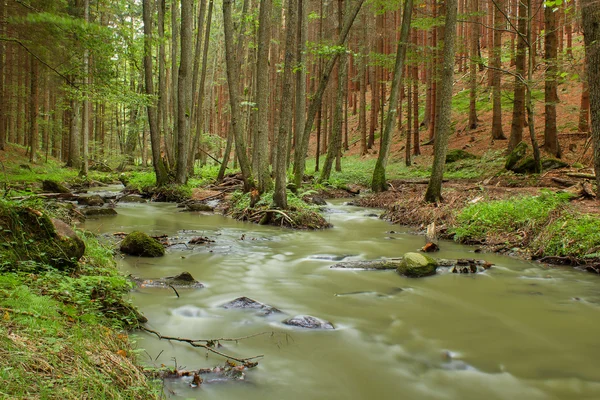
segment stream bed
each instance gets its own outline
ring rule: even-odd
[[[174,246],[162,258],[117,257],[122,272],[144,278],[170,277],[186,270],[207,287],[195,290],[179,290],[179,299],[172,290],[143,288],[131,293],[132,299],[149,320],[148,327],[167,335],[193,339],[248,336],[260,332],[278,332],[224,345],[220,350],[238,357],[262,356],[257,367],[248,371],[244,381],[205,384],[193,390],[186,379],[167,380],[166,391],[168,398],[237,399],[345,399],[448,399],[475,400],[600,399],[600,277],[567,268],[548,268],[543,265],[493,254],[474,254],[474,248],[442,241],[439,258],[481,258],[496,264],[489,270],[478,275],[445,274],[419,279],[404,278],[391,271],[362,271],[330,269],[337,260],[361,260],[401,256],[406,252],[419,250],[425,239],[377,218],[378,211],[345,205],[338,199],[328,206],[326,217],[335,227],[321,231],[298,231],[238,222],[220,215],[182,212],[173,203],[119,204],[118,216],[87,220],[82,227],[98,234],[138,230],[152,235],[205,236],[216,242],[198,246]],[[223,364],[223,359],[183,343],[160,341],[148,333],[135,333],[137,346],[146,350],[139,355],[150,365],[197,369]],[[219,306],[243,295],[283,311],[266,316],[247,310],[226,309]],[[281,320],[298,315],[311,315],[331,322],[336,330],[310,330],[283,325]]]

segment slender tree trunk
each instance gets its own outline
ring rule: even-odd
[[[225,48],[227,77],[230,101],[231,121],[231,128],[234,134],[236,154],[243,177],[245,191],[251,191],[255,186],[249,161],[248,158],[246,145],[242,128],[242,122],[240,112],[239,77],[241,76],[238,62],[234,53],[232,11],[232,0],[223,0],[223,25],[225,40]]]
[[[84,50],[83,59],[83,79],[84,93],[82,107],[82,149],[83,147],[80,175],[87,176],[89,173],[88,169],[89,163],[89,124],[90,118],[89,95],[89,85],[90,81],[89,72],[89,51],[86,46]],[[87,25],[89,22],[90,4],[89,0],[84,0],[84,20]]]
[[[6,72],[6,68],[5,67],[7,58],[6,47],[4,41],[0,41],[0,151],[4,151],[7,138],[7,125],[8,119],[7,115],[8,107],[8,102],[7,98],[8,92],[6,85],[9,76]],[[6,5],[4,0],[0,0],[0,21],[5,21],[5,11]],[[6,31],[5,24],[0,22],[0,37],[4,36]]]
[[[597,197],[600,197],[600,72],[599,68],[600,64],[600,3],[596,0],[582,0],[582,18],[587,64],[587,76],[589,87],[591,117],[592,137],[594,149],[594,168],[596,177],[597,189]]]
[[[152,161],[156,179],[156,186],[162,186],[168,183],[168,175],[161,156],[160,149],[160,134],[157,116],[157,110],[156,106],[153,102],[147,106],[147,111],[149,124],[152,155]],[[152,43],[153,39],[152,22],[152,0],[143,0],[143,7],[144,35],[144,69],[145,91],[148,96],[154,96],[154,90],[152,58]]]
[[[411,19],[413,4],[413,0],[405,0],[402,19],[400,43],[397,47],[397,51],[394,72],[390,97],[388,101],[388,112],[383,133],[381,149],[374,169],[371,188],[375,192],[379,192],[387,190],[387,185],[385,171],[389,155],[395,119],[395,112],[397,108],[399,95],[399,90],[404,70],[404,64],[409,37]],[[449,80],[452,81],[452,76]]]
[[[256,172],[259,193],[261,194],[270,190],[272,186],[272,182],[269,169],[269,93],[270,89],[269,80],[269,51],[271,39],[271,22],[272,0],[263,0],[260,2],[259,19],[258,42],[257,67],[257,99],[256,101],[258,110],[256,130],[256,134],[254,139],[253,158],[253,162],[256,167]]]
[[[39,91],[38,62],[33,56],[29,56],[31,61],[30,66],[30,99],[29,122],[30,137],[29,141],[30,145],[30,154],[29,161],[33,163],[37,162],[37,153],[39,146],[39,135],[37,117],[38,119],[39,97]]]
[[[528,122],[528,127],[533,149],[534,163],[535,161],[534,173],[541,173],[541,156],[535,130],[534,108],[532,98],[532,93],[533,75],[535,47],[532,40],[533,34],[533,19],[534,17],[533,0],[527,0],[527,32],[528,54],[527,77],[525,105],[526,107]]]
[[[494,26],[493,39],[492,62],[491,78],[493,105],[492,130],[492,139],[497,140],[505,140],[506,138],[503,132],[502,119],[501,92],[501,70],[502,66],[501,62],[502,44],[502,30],[506,23],[503,13],[505,9],[505,0],[494,0]]]
[[[438,202],[442,200],[441,189],[448,145],[448,141],[451,131],[451,117],[452,105],[451,107],[454,66],[454,49],[456,33],[457,13],[457,0],[446,0],[446,10],[445,33],[444,41],[440,95],[440,101],[443,106],[440,110],[436,117],[438,119],[436,123],[437,131],[435,134],[434,157],[431,176],[425,196],[425,201],[430,202]]]
[[[527,45],[526,41],[527,23],[527,7],[524,1],[519,1],[518,14],[518,21],[517,25],[518,33],[515,63],[515,71],[513,108],[510,139],[508,145],[508,152],[512,151],[519,142],[523,141],[523,128],[525,124],[525,94],[526,88],[523,82],[525,75],[526,53]]]
[[[544,149],[551,154],[559,158],[561,157],[561,148],[558,140],[557,123],[556,119],[557,113],[556,106],[559,100],[557,87],[558,71],[557,32],[556,13],[553,7],[547,6],[544,11],[545,17],[545,55],[547,66],[545,74],[545,112]]]
[[[587,81],[586,82],[587,76],[582,82],[579,119],[578,126],[578,130],[581,132],[589,132],[590,130],[589,124],[590,116],[590,102],[589,87]]]
[[[306,101],[307,85],[306,81],[308,64],[307,66],[306,48],[308,29],[308,0],[298,0],[298,18],[297,41],[297,53],[296,57],[297,61],[296,84],[295,117],[295,131],[294,146],[298,146],[299,141],[299,137],[304,130],[304,126],[306,121]],[[287,166],[289,167],[290,158],[288,152]]]
[[[192,95],[192,59],[193,37],[193,0],[181,0],[181,54],[178,80],[177,111],[178,126],[177,147],[177,159],[176,182],[184,185],[187,181],[189,143],[191,115]]]
[[[224,178],[227,167],[229,163],[230,156],[234,138],[233,137],[233,131],[231,128],[231,124],[228,124],[227,133],[226,145],[224,153],[219,171],[217,177],[217,182],[221,182]]]
[[[179,88],[178,84],[179,80],[179,67],[178,69],[180,28],[179,21],[180,11],[179,6],[180,0],[171,0],[171,83],[170,93],[171,115],[173,128],[172,129],[173,134],[171,140],[171,150],[175,168],[177,169],[178,155],[178,143],[179,127],[178,108],[179,102],[178,98]],[[191,18],[191,15],[186,18]]]
[[[478,49],[480,30],[478,22],[479,22],[479,18],[477,14],[479,10],[478,4],[478,0],[470,0],[470,11],[474,14],[471,18],[471,37],[469,43],[469,52],[470,56],[469,67],[470,106],[469,109],[469,120],[468,125],[471,130],[478,128],[477,105],[477,67]]]
[[[67,166],[71,167],[75,169],[79,169],[81,164],[80,155],[79,127],[80,111],[80,106],[76,100],[72,99],[70,102],[69,127],[69,134],[68,157]]]
[[[281,112],[280,123],[276,139],[277,155],[274,167],[275,183],[275,188],[273,196],[273,206],[280,209],[287,209],[287,199],[286,184],[289,135],[291,134],[292,124],[292,100],[294,95],[293,90],[293,66],[295,61],[296,45],[298,2],[297,0],[288,0],[286,3],[286,32],[285,51],[281,105]]]

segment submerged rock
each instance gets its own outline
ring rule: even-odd
[[[194,279],[192,275],[188,272],[183,272],[180,274],[175,276],[155,279],[143,279],[133,276],[129,276],[137,285],[143,288],[169,288],[173,287],[179,289],[179,288],[186,289],[197,289],[205,287],[202,283]]]
[[[245,309],[256,310],[260,314],[265,315],[269,315],[273,313],[282,313],[279,309],[259,302],[247,297],[239,297],[227,303],[221,305],[222,308],[229,309]]]
[[[86,217],[107,216],[113,216],[117,215],[117,211],[116,210],[112,208],[102,207],[86,207],[81,210],[82,214],[86,216]]]
[[[332,330],[335,329],[332,323],[312,316],[306,315],[299,315],[282,321],[282,323],[291,326],[295,326],[307,329],[328,329]]]
[[[97,195],[88,195],[84,196],[80,196],[77,201],[79,205],[92,206],[103,206],[105,202],[103,198],[101,196]]]
[[[408,277],[415,278],[435,275],[438,264],[436,260],[424,254],[410,252],[405,254],[402,261],[397,268],[397,272],[402,275]]]
[[[159,257],[164,255],[165,253],[164,247],[156,240],[142,232],[134,231],[125,237],[121,244],[120,249],[123,253],[135,256],[150,257]]]
[[[147,200],[142,197],[138,195],[127,195],[122,197],[117,201],[124,203],[147,203]]]

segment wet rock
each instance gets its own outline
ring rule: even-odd
[[[344,189],[349,193],[353,195],[357,195],[360,194],[362,188],[360,186],[353,184],[349,184],[351,185],[347,185]]]
[[[312,316],[306,315],[299,315],[282,321],[282,323],[291,326],[295,326],[307,329],[335,329],[332,323]]]
[[[205,203],[195,202],[193,203],[187,203],[185,206],[185,211],[196,212],[213,212],[215,208]]]
[[[165,253],[164,247],[156,240],[142,232],[134,231],[125,237],[121,244],[120,249],[123,253],[135,256],[148,257],[159,257],[164,255]]]
[[[86,216],[87,217],[108,216],[112,216],[117,215],[117,211],[116,210],[112,208],[102,207],[86,207],[81,210],[82,214]]]
[[[42,181],[42,188],[44,192],[55,193],[70,193],[70,190],[64,185],[58,182],[51,180],[46,180]]]
[[[188,272],[183,272],[175,276],[155,279],[142,279],[131,275],[130,278],[139,286],[143,288],[165,288],[165,289],[173,287],[179,289],[195,289],[204,288],[203,284],[193,278],[193,276]]]
[[[214,243],[215,241],[207,237],[197,236],[199,237],[195,237],[189,240],[188,244],[196,245],[210,243]]]
[[[364,215],[367,217],[374,218],[379,218],[379,215],[374,213],[369,213]]]
[[[236,309],[253,310],[257,311],[260,315],[269,315],[275,313],[282,313],[279,309],[259,302],[247,297],[239,297],[227,303],[221,305],[222,308],[229,309]]]
[[[77,201],[79,205],[92,206],[103,206],[105,202],[104,201],[104,200],[101,196],[97,195],[87,195],[85,196],[80,196]]]
[[[142,197],[138,195],[126,195],[122,197],[117,201],[124,203],[147,203],[147,200]]]
[[[449,150],[447,153],[445,161],[446,164],[451,163],[453,163],[460,160],[471,159],[475,159],[479,158],[475,155],[464,150],[459,149],[455,149],[453,150]]]
[[[402,275],[408,277],[415,278],[435,275],[437,266],[438,264],[436,260],[426,255],[418,253],[413,253],[409,252],[404,255],[403,259],[397,267],[397,272]]]
[[[513,170],[518,163],[523,159],[524,159],[527,154],[529,150],[529,146],[524,142],[520,142],[506,158],[505,169],[509,170]]]
[[[305,198],[305,200],[308,204],[312,204],[320,206],[326,206],[327,204],[326,200],[322,197],[318,196],[309,196]]]
[[[336,269],[349,269],[372,270],[394,270],[398,268],[401,262],[401,259],[378,259],[380,260],[360,261],[353,261],[337,263],[329,268]]]
[[[567,163],[557,159],[551,158],[547,158],[549,159],[543,159],[542,162],[542,169],[545,170],[549,170],[556,169],[565,168],[569,166]]]

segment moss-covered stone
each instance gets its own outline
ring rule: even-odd
[[[125,237],[121,244],[120,249],[123,253],[135,256],[148,257],[159,257],[164,255],[165,253],[164,247],[156,240],[142,232],[134,231]]]
[[[83,196],[80,196],[77,201],[79,205],[94,206],[103,206],[104,204],[104,200],[101,196],[97,195],[87,195]]]
[[[535,161],[532,156],[528,156],[516,165],[512,168],[514,172],[520,174],[529,174],[535,172]],[[551,158],[541,160],[542,170],[549,170],[563,168],[568,167],[568,164],[562,161]]]
[[[83,214],[87,217],[111,216],[113,216],[117,215],[117,211],[113,208],[101,207],[86,207],[81,210]]]
[[[426,255],[418,253],[409,252],[409,253],[404,254],[402,262],[398,265],[397,270],[398,273],[404,276],[414,278],[429,276],[436,274],[437,262],[436,260]]]
[[[569,166],[570,165],[565,162],[554,158],[550,158],[546,159],[542,159],[542,169],[545,170],[551,170],[556,169],[565,168]]]
[[[70,190],[64,185],[58,182],[51,180],[46,180],[42,181],[42,188],[44,192],[55,193],[70,193]]]
[[[525,158],[529,150],[529,146],[524,142],[520,142],[507,157],[505,167],[508,170],[514,170],[514,168],[519,162]]]
[[[117,201],[124,203],[147,203],[147,200],[142,197],[138,195],[127,195],[122,197]]]
[[[445,162],[446,164],[455,162],[460,160],[471,159],[475,159],[479,158],[475,155],[461,149],[454,149],[448,151]]]
[[[51,219],[46,213],[23,206],[16,206],[9,204],[3,204],[0,208],[0,268],[7,270],[15,270],[24,269],[28,261],[49,265],[59,269],[68,269],[76,266],[78,261],[83,255],[85,251],[85,244],[67,224],[57,219]]]

